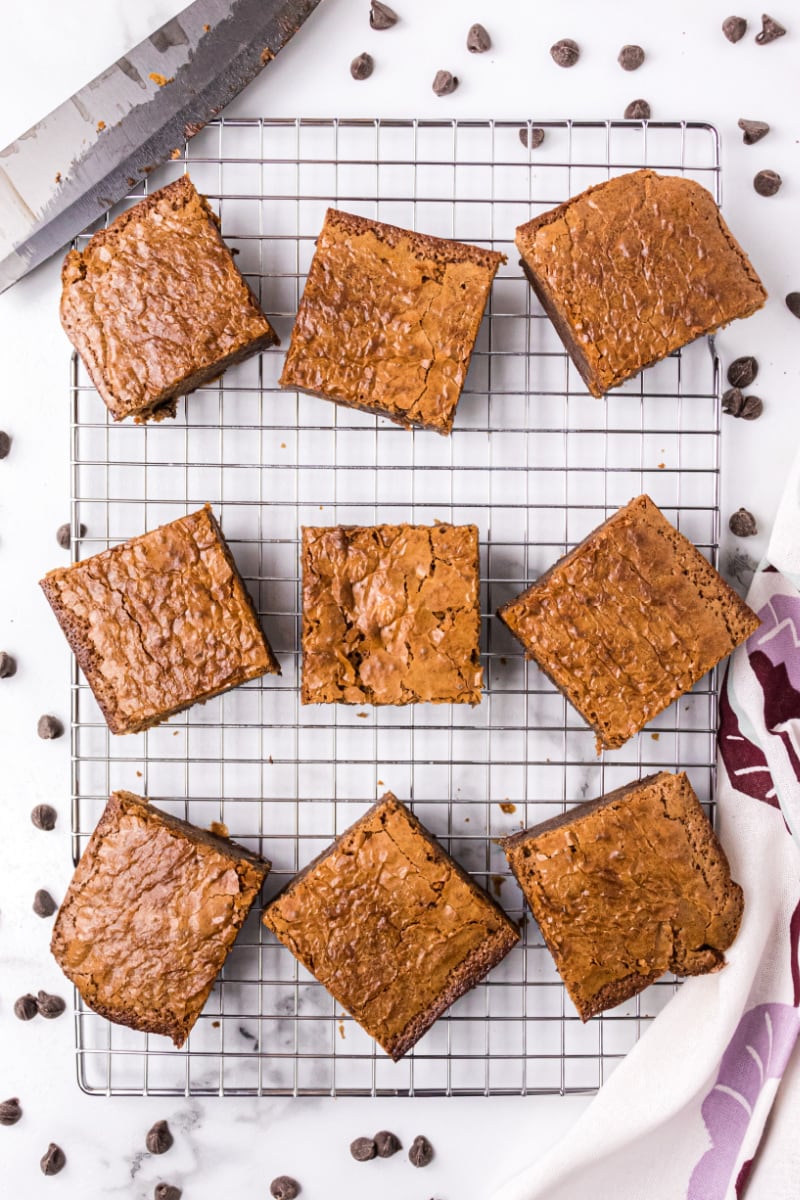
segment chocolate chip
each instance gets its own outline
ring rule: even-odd
[[[749,387],[757,377],[759,367],[756,359],[752,356],[740,356],[731,363],[727,372],[727,378],[732,387],[743,389]]]
[[[471,26],[468,32],[466,44],[468,50],[472,53],[483,53],[489,50],[492,44],[490,36],[484,26],[478,23]]]
[[[60,547],[67,550],[71,549],[72,539],[72,528],[70,522],[60,525],[56,533],[56,539]],[[79,538],[85,537],[87,530],[86,525],[79,524]]]
[[[755,40],[757,44],[762,45],[767,44],[785,35],[787,31],[781,24],[766,14],[762,14],[762,29],[756,36]]]
[[[17,667],[15,659],[6,652],[0,652],[0,678],[7,678],[13,676],[16,672]]]
[[[789,292],[785,298],[785,302],[790,312],[796,317],[800,318],[800,292]]]
[[[759,195],[766,197],[773,196],[779,191],[782,184],[782,177],[776,172],[768,169],[758,172],[754,178],[753,183],[754,188]]]
[[[742,409],[739,415],[742,419],[750,421],[758,419],[763,414],[763,402],[761,398],[755,395],[745,396]]]
[[[372,28],[379,31],[388,29],[394,26],[398,20],[397,14],[387,5],[380,2],[380,0],[372,0],[369,21]]]
[[[39,737],[44,740],[53,740],[62,736],[64,732],[63,724],[55,717],[49,714],[45,714],[39,718],[37,725],[37,732]]]
[[[38,889],[35,894],[32,907],[35,914],[43,918],[51,917],[56,910],[57,905],[50,893],[44,889]]]
[[[434,1156],[434,1151],[430,1142],[423,1135],[418,1135],[414,1140],[408,1154],[409,1161],[416,1167],[425,1167],[430,1164]]]
[[[739,388],[734,387],[727,390],[722,396],[722,408],[724,412],[736,418],[747,420],[754,420],[761,416],[763,409],[763,401],[758,397],[753,395],[745,397]]]
[[[291,1177],[285,1176],[274,1178],[270,1185],[270,1194],[277,1200],[294,1200],[300,1194],[301,1188],[297,1181]]]
[[[538,148],[543,142],[545,138],[545,130],[539,127],[534,127],[529,130],[526,126],[519,129],[519,137],[521,142],[524,147],[534,149]]]
[[[726,38],[732,43],[738,42],[745,34],[747,27],[747,22],[744,18],[736,16],[730,16],[722,23],[722,30]]]
[[[66,1003],[60,996],[49,994],[41,990],[38,993],[37,1005],[39,1014],[46,1019],[55,1019],[62,1015],[66,1008]]]
[[[175,1186],[161,1182],[155,1186],[154,1193],[154,1200],[181,1200],[182,1190]]]
[[[649,103],[643,99],[636,99],[627,106],[624,112],[624,119],[649,120],[651,115],[651,109]]]
[[[22,1117],[22,1111],[18,1098],[12,1098],[0,1103],[0,1125],[7,1126],[11,1126],[17,1123]]]
[[[145,1139],[146,1148],[151,1154],[158,1155],[165,1153],[173,1146],[174,1140],[166,1120],[158,1120],[151,1128],[148,1132]]]
[[[763,121],[743,119],[738,119],[738,126],[743,132],[743,143],[746,145],[752,145],[756,143],[766,136],[770,129],[769,124]]]
[[[361,1162],[368,1161],[376,1157],[377,1151],[375,1140],[365,1137],[359,1137],[352,1142],[350,1146],[350,1153],[355,1160]]]
[[[0,460],[4,459],[9,455],[11,444],[11,437],[4,431],[0,431]]]
[[[438,70],[433,80],[432,89],[437,96],[442,96],[450,94],[455,91],[459,83],[459,79],[450,72],[446,70]]]
[[[39,1010],[36,998],[30,994],[25,994],[16,1000],[14,1006],[14,1012],[17,1018],[23,1021],[29,1021],[38,1015]]]
[[[389,1158],[399,1151],[402,1147],[400,1141],[394,1133],[386,1130],[377,1132],[374,1138],[378,1157],[385,1158]]]
[[[645,59],[645,53],[642,47],[634,44],[635,45],[624,45],[621,50],[618,56],[618,63],[625,71],[633,71],[639,68],[643,63]]]
[[[374,66],[374,60],[369,54],[365,52],[353,59],[350,65],[350,72],[353,79],[360,81],[365,80],[370,77],[373,72]]]
[[[45,804],[39,804],[32,809],[31,814],[31,819],[33,824],[39,829],[45,831],[51,831],[55,826],[57,819],[57,812],[52,806]]]
[[[66,1164],[66,1157],[62,1149],[56,1143],[50,1143],[46,1152],[40,1160],[40,1166],[44,1175],[49,1176],[56,1175],[63,1169]]]
[[[571,39],[561,39],[550,48],[550,53],[553,60],[558,66],[565,68],[573,67],[580,57],[580,51],[579,47],[575,41]]]
[[[756,521],[753,515],[747,510],[743,508],[739,508],[729,519],[729,529],[735,536],[743,538],[756,535],[758,531]]]

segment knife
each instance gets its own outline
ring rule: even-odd
[[[50,257],[166,160],[181,155],[184,144],[225,107],[288,42],[321,0],[197,0],[0,152],[0,293]]]

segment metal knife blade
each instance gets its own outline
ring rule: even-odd
[[[193,136],[250,82],[293,36],[321,0],[197,0],[0,152],[0,293],[64,246],[161,163],[181,152],[185,140]]]

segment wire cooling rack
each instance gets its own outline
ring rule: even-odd
[[[253,682],[140,735],[112,738],[78,669],[72,684],[73,850],[77,861],[113,788],[128,788],[201,826],[224,820],[233,837],[273,860],[267,899],[387,789],[409,801],[425,824],[522,925],[522,942],[482,984],[457,1002],[403,1061],[394,1065],[251,914],[186,1048],[110,1024],[75,999],[79,1086],[95,1094],[510,1094],[595,1090],[675,990],[671,979],[583,1026],[574,1011],[495,840],[656,769],[686,769],[702,801],[713,797],[716,685],[710,676],[621,750],[596,758],[593,736],[492,614],[622,503],[644,490],[714,562],[718,538],[719,379],[712,343],[697,342],[601,400],[590,397],[520,271],[513,241],[515,226],[591,184],[644,165],[696,178],[720,198],[719,137],[709,124],[550,121],[541,147],[529,151],[519,135],[535,122],[307,120],[214,121],[149,181],[152,190],[186,169],[221,215],[223,234],[286,345],[327,205],[430,233],[489,245],[509,255],[496,280],[451,438],[403,430],[387,421],[277,388],[284,349],[269,350],[179,403],[178,419],[151,426],[113,425],[77,359],[71,364],[73,527],[77,557],[87,556],[211,501],[224,527],[284,673]],[[299,702],[300,590],[297,543],[301,524],[474,521],[480,529],[485,696],[480,706],[302,707]]]

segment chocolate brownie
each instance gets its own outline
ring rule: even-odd
[[[759,619],[690,542],[671,525],[648,496],[641,495],[622,508],[546,572],[522,594],[497,611],[501,619],[597,734],[598,746],[617,748],[693,685],[760,626]]]
[[[91,1009],[110,1020],[136,1030],[170,1036],[177,1047],[183,1044],[201,1011],[271,864],[233,842],[156,809],[143,798],[124,791],[113,793],[80,861],[56,919],[50,947],[55,958]]]
[[[185,175],[135,205],[90,239],[83,251],[70,250],[62,268],[61,321],[67,335],[81,357],[94,384],[116,421],[132,415],[138,421],[175,416],[178,397],[221,375],[227,367],[280,341],[235,265],[233,257],[220,236],[218,218]]]
[[[66,568],[53,569],[40,583],[113,734],[138,732],[159,723],[183,709],[267,673],[281,673],[221,531],[208,505],[196,512]]]
[[[601,183],[517,228],[516,241],[526,274],[590,392],[598,397],[692,340],[760,309],[766,300],[765,291],[749,259],[733,237],[709,191],[691,179],[640,170]]]
[[[476,704],[480,701],[482,678],[479,650],[480,620],[478,528],[440,524],[435,526],[383,525],[368,527],[307,527],[302,530],[303,628],[302,703],[405,704],[421,701]]]
[[[444,435],[449,434],[494,276],[505,256],[479,247],[433,237],[330,209],[320,234],[280,380],[282,387],[306,391],[351,407],[376,413],[403,425],[433,429]]]
[[[402,1057],[456,999],[476,984],[503,958],[518,940],[518,930],[504,912],[438,844],[431,834],[390,792],[298,875],[264,911],[264,923],[396,1062]]]
[[[685,976],[713,972],[725,965],[724,953],[737,936],[743,909],[742,889],[731,878],[728,861],[685,774],[661,772],[578,806],[557,817],[503,839],[505,853],[582,1021],[623,1002],[669,971]]]

